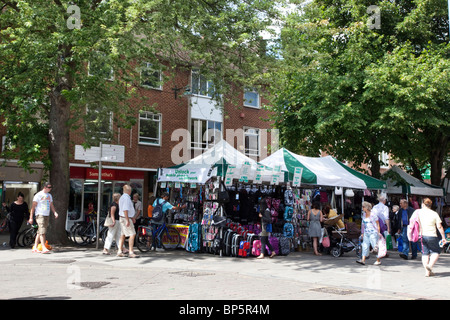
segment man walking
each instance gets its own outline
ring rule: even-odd
[[[129,248],[128,257],[133,258],[138,258],[139,256],[135,254],[133,250],[134,242],[136,234],[134,226],[135,220],[135,211],[133,203],[130,196],[132,190],[129,185],[123,185],[123,194],[119,200],[119,218],[121,229],[121,235],[119,243],[117,256],[124,257],[125,255],[123,251],[124,242],[126,237],[129,237]]]
[[[54,207],[52,197],[50,193],[52,189],[52,185],[50,182],[46,182],[43,189],[34,196],[33,199],[32,207],[30,211],[30,217],[28,222],[31,224],[33,223],[33,215],[36,214],[36,221],[38,225],[38,231],[35,240],[35,244],[33,247],[32,252],[40,252],[45,254],[51,252],[45,247],[47,229],[49,224],[50,211],[54,212],[55,219],[59,217]],[[41,252],[38,249],[38,245],[40,241],[42,248]]]
[[[407,235],[407,228],[409,224],[410,219],[415,210],[408,205],[408,201],[405,199],[401,199],[400,202],[399,218],[398,233],[402,232],[401,233],[403,242],[403,251],[399,254],[403,259],[408,260],[409,248],[411,244],[411,248],[412,254],[411,259],[417,259],[417,242],[409,242]]]

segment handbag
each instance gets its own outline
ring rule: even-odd
[[[110,215],[111,214],[108,214],[105,220],[104,225],[104,226],[108,227],[112,227],[114,224],[114,223]]]
[[[323,247],[327,248],[330,247],[330,240],[328,236],[329,235],[325,235],[323,238],[322,243]]]

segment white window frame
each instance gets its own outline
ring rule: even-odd
[[[244,107],[252,108],[256,109],[260,109],[260,95],[256,90],[252,89],[246,89],[244,90],[243,99],[243,103]],[[253,93],[257,95],[256,102],[256,106],[254,105],[248,104],[246,97],[245,98],[246,93]]]
[[[105,80],[110,81],[114,81],[115,77],[114,70],[111,66],[110,75],[110,77],[109,78],[105,78]],[[95,76],[95,75],[90,73],[90,71],[91,61],[88,61],[88,76]],[[102,52],[97,52],[100,53]]]
[[[109,113],[109,130],[112,134],[113,128],[113,113],[111,110]],[[105,136],[109,133],[107,132],[101,131],[97,133],[100,135],[105,135]],[[89,113],[89,108],[90,107],[86,106],[86,113]],[[101,111],[97,110],[93,110],[93,112],[95,112],[99,113]],[[89,130],[89,128],[86,128],[86,130]],[[89,122],[89,121],[90,120],[86,121]]]
[[[210,92],[211,88],[212,90],[214,89],[214,85],[212,81],[211,80],[207,80],[203,75],[201,75],[198,69],[193,69],[191,72],[191,93],[194,95],[204,97],[212,98],[212,92]],[[197,90],[194,91],[194,80],[194,75],[198,76]],[[202,86],[202,82],[206,87],[206,94],[204,94],[202,90],[201,91]]]
[[[203,150],[207,149],[211,147],[218,141],[223,140],[223,123],[221,122],[209,120],[192,118],[191,121],[191,139],[190,143],[191,149],[198,150]],[[209,129],[208,128],[210,123],[214,123],[214,133],[216,129],[217,130],[220,132],[220,136],[216,137],[219,139],[215,139],[214,143],[209,142],[210,138]],[[206,122],[206,130],[204,134],[201,131],[202,125],[194,125],[194,121],[198,121],[199,123]],[[215,128],[217,124],[220,124],[220,130]],[[195,136],[201,139],[201,141],[195,141]],[[192,126],[196,132],[192,132]],[[203,136],[206,134],[206,137]]]
[[[261,151],[261,143],[260,130],[259,128],[247,127],[243,127],[244,141],[244,154],[249,157],[260,157]],[[247,144],[246,139],[247,136],[256,136],[257,138],[257,147],[256,154],[254,154],[254,149],[247,148]],[[251,130],[255,130],[256,132],[254,133],[248,132]]]
[[[162,122],[162,116],[161,112],[156,114],[151,112],[145,111],[141,111],[139,112],[138,121],[138,144],[140,145],[157,146],[161,146],[161,142]],[[157,140],[154,138],[152,138],[141,136],[141,120],[144,121],[151,121],[158,122],[158,142],[156,143],[141,141],[141,138],[148,139],[152,139]],[[145,113],[146,117],[146,118],[142,117]],[[159,117],[159,120],[154,118]],[[148,118],[150,116],[153,118]]]
[[[162,85],[162,72],[161,70],[157,70],[153,68],[153,64],[152,64],[148,62],[143,62],[144,66],[141,68],[140,73],[140,86],[146,88],[159,90],[163,90]],[[142,72],[147,70],[150,71],[152,71],[154,73],[158,73],[159,75],[159,80],[158,78],[159,86],[153,86],[147,85],[143,83]]]

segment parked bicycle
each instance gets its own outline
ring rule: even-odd
[[[76,223],[71,229],[71,240],[76,244],[81,246],[85,246],[91,244],[95,242],[97,237],[97,224],[96,215],[92,214],[88,215],[89,219],[89,222],[84,221]],[[100,238],[104,241],[108,227],[104,227],[104,219],[100,219]]]
[[[153,240],[159,235],[163,249],[168,250],[172,250],[176,249],[180,246],[181,240],[181,236],[178,230],[174,227],[168,226],[164,223],[155,229],[155,228],[150,225],[150,219],[145,219],[144,224],[138,227],[138,232],[136,238],[136,245],[138,249],[142,252],[147,252],[151,249],[153,244]]]
[[[18,234],[17,239],[17,244],[21,247],[30,247],[34,244],[38,229],[38,225],[35,223],[31,225],[28,224],[29,227],[24,229]]]

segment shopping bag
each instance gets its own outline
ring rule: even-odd
[[[377,257],[380,258],[384,258],[382,257],[386,256],[387,250],[386,245],[386,241],[383,236],[379,236],[378,243],[378,253]]]
[[[388,250],[392,250],[393,248],[392,237],[389,233],[386,237],[386,249]]]

